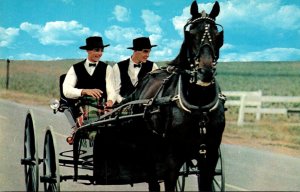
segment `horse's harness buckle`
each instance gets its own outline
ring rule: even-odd
[[[191,78],[190,79],[190,83],[196,83],[197,81],[197,70],[198,69],[194,68],[193,69],[190,73]]]
[[[205,159],[206,157],[206,152],[207,154],[206,145],[205,144],[201,144],[200,146],[199,153],[201,156],[202,154]]]
[[[206,124],[209,120],[208,116],[206,112],[203,112],[202,115],[201,121],[199,123],[199,129],[200,137],[202,137],[202,142],[205,138],[206,133],[207,135]],[[207,149],[206,144],[202,143],[204,144],[200,144],[199,154],[205,158],[206,158],[206,154],[207,152],[206,147]]]

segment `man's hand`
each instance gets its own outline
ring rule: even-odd
[[[94,98],[100,99],[102,95],[103,92],[99,89],[83,89],[81,93],[82,96],[89,95],[87,96],[92,96]]]
[[[112,108],[113,104],[112,100],[108,100],[105,104],[105,111],[108,112],[112,111],[111,106]]]
[[[112,100],[108,100],[105,105],[107,107],[112,107],[113,103]]]

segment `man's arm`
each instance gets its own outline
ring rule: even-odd
[[[116,101],[119,103],[124,99],[120,94],[121,86],[121,82],[120,71],[118,65],[119,64],[115,64],[113,67],[114,81],[115,97]]]
[[[111,107],[116,100],[116,95],[114,85],[114,75],[112,67],[108,65],[106,69],[106,84],[107,100],[107,106]]]
[[[67,73],[63,84],[63,92],[65,96],[66,97],[72,99],[76,99],[81,96],[82,89],[79,89],[75,88],[77,81],[77,77],[73,66],[72,66]]]

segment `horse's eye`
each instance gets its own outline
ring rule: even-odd
[[[195,29],[191,29],[190,32],[191,35],[193,35],[197,34],[197,30]]]

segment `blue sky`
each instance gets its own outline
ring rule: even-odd
[[[154,61],[161,61],[174,59],[178,53],[183,39],[183,25],[190,16],[189,11],[191,0],[111,0],[0,0],[0,59],[29,60],[49,60],[62,59],[85,58],[87,53],[77,47],[85,45],[85,38],[92,35],[102,35],[105,44],[111,44],[105,50],[102,60],[117,61],[129,57],[133,52],[126,47],[131,47],[133,38],[144,36],[149,36],[153,44],[158,44],[152,50],[150,59]],[[224,26],[225,40],[224,45],[221,49],[219,61],[300,61],[300,0],[219,0],[221,12],[216,21]],[[209,13],[215,1],[198,0],[199,11],[204,9]]]

